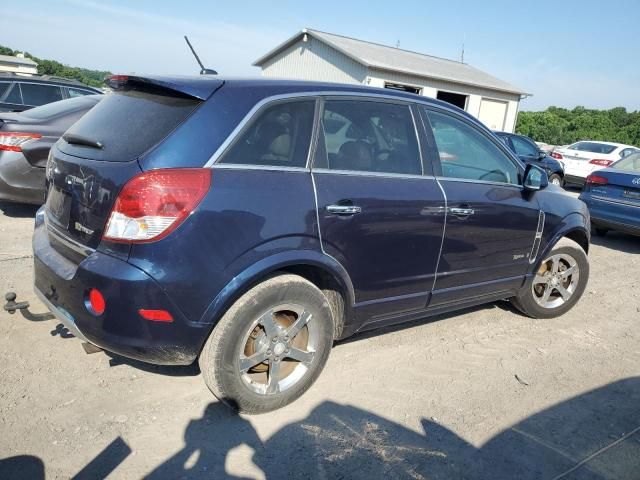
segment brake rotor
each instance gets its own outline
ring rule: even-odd
[[[262,326],[257,325],[251,333],[245,346],[244,351],[244,356],[249,357],[260,350],[265,341],[269,342]],[[290,311],[280,311],[273,315],[275,323],[284,330],[290,327],[297,319],[297,313]],[[306,326],[296,335],[291,344],[291,345],[305,351],[308,343],[308,330]],[[281,364],[280,375],[283,379],[292,372],[298,364],[298,361],[286,358],[282,360]],[[251,368],[247,373],[266,373],[268,370],[268,364],[266,361]]]

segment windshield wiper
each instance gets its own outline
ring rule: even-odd
[[[67,143],[72,144],[86,146],[99,149],[103,149],[103,144],[99,141],[71,133],[65,133],[62,137]]]

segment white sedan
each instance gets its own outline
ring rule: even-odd
[[[557,147],[551,154],[552,157],[562,162],[565,168],[565,182],[571,184],[584,185],[586,177],[594,171],[600,169],[608,167],[615,162],[628,155],[640,151],[637,147],[616,143],[596,141],[580,141],[565,147]]]

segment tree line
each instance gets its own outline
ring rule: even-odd
[[[628,144],[640,147],[640,111],[629,112],[623,107],[618,107],[607,110],[595,110],[579,106],[571,110],[557,107],[549,107],[546,111],[534,112],[520,112],[517,119],[516,132],[530,137],[539,142],[543,142],[555,145],[564,145],[573,143],[580,140],[597,140]]]
[[[38,64],[37,69],[39,75],[50,75],[73,79],[77,80],[87,85],[100,88],[104,86],[104,79],[112,73],[108,71],[101,71],[67,66],[55,60],[41,59],[32,55],[27,52],[23,52],[25,57],[31,59]],[[0,46],[0,55],[7,55],[14,56],[21,52],[7,47]]]

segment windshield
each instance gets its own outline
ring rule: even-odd
[[[582,141],[571,145],[567,148],[574,150],[594,153],[605,154],[609,154],[616,150],[617,146],[602,143],[594,142],[586,142]]]
[[[628,155],[628,156],[612,165],[612,168],[615,168],[621,170],[636,172],[640,172],[640,151],[639,153],[635,153]]]
[[[24,116],[35,119],[46,119],[65,114],[82,109],[89,109],[99,101],[102,97],[101,95],[89,95],[89,96],[73,98],[59,101],[36,107],[21,114]]]

